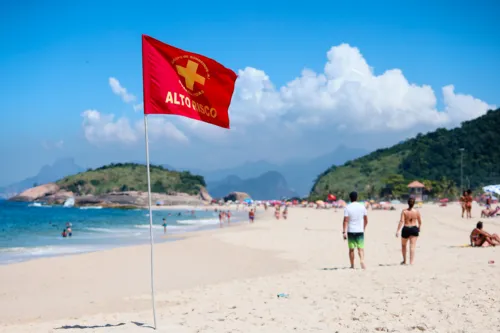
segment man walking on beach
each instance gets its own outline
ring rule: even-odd
[[[349,194],[351,203],[344,209],[343,234],[344,240],[348,240],[349,255],[351,266],[351,268],[354,268],[354,260],[355,256],[354,251],[357,247],[360,260],[361,268],[365,269],[364,256],[364,231],[368,223],[367,212],[365,206],[357,202],[357,192],[352,192]]]

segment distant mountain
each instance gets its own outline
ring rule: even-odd
[[[161,165],[167,169],[173,171],[180,171],[187,170],[195,174],[202,175],[207,183],[209,191],[212,195],[212,188],[216,188],[218,183],[226,185],[228,181],[227,177],[237,177],[241,180],[252,178],[256,178],[265,173],[271,171],[275,171],[281,174],[286,180],[288,188],[293,192],[301,196],[307,196],[310,192],[316,179],[317,175],[326,169],[334,165],[341,165],[348,161],[358,158],[368,153],[366,150],[339,145],[334,151],[309,160],[298,159],[280,164],[275,164],[264,160],[250,161],[234,167],[214,170],[204,170],[196,168],[178,168],[165,164]],[[134,161],[135,163],[144,164],[144,162],[138,161]],[[233,178],[232,181],[237,181]]]
[[[307,161],[284,164],[277,170],[282,173],[287,180],[291,188],[302,196],[305,196],[309,194],[313,186],[317,176],[320,173],[333,165],[341,165],[346,162],[362,156],[368,153],[367,150],[355,148],[351,148],[341,145],[331,152]]]
[[[335,150],[327,154],[308,160],[296,160],[278,165],[263,160],[252,162],[248,162],[238,166],[230,168],[211,171],[196,170],[192,169],[191,171],[204,176],[209,186],[209,190],[212,191],[210,184],[214,184],[218,181],[227,181],[226,177],[231,176],[235,176],[241,179],[254,178],[268,171],[276,171],[284,176],[291,191],[295,192],[302,196],[308,195],[318,174],[333,165],[341,165],[348,161],[362,156],[369,152],[363,149],[351,148],[344,146],[338,146]]]
[[[203,175],[206,179],[211,181],[220,180],[232,175],[244,179],[257,177],[268,171],[277,170],[281,167],[280,166],[263,160],[257,161],[250,161],[234,167],[223,169],[212,170],[208,171],[204,170],[199,170],[192,169],[192,171]]]
[[[13,196],[25,190],[34,186],[34,184],[43,184],[55,181],[64,177],[82,172],[84,169],[76,164],[73,158],[57,159],[53,165],[46,165],[42,167],[36,176],[30,177],[23,180],[4,187],[0,187],[0,196],[6,198]]]
[[[210,194],[217,199],[225,196],[229,193],[235,191],[248,193],[254,200],[262,200],[279,199],[283,197],[289,197],[287,198],[298,196],[296,192],[292,191],[288,186],[286,179],[279,172],[273,171],[268,171],[255,178],[241,179],[240,177],[233,175],[228,176],[222,180],[210,182],[207,183]]]

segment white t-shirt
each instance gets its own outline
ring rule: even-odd
[[[353,202],[348,205],[344,210],[344,216],[349,218],[348,224],[348,228],[347,232],[352,233],[360,233],[364,232],[364,216],[367,216],[367,211],[364,205],[357,202]]]

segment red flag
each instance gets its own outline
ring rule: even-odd
[[[232,71],[214,60],[198,54],[185,51],[163,43],[149,36],[143,35],[142,40],[143,72],[144,114],[172,114],[179,115],[209,123],[226,128],[230,127],[228,111],[232,96],[237,75]]]

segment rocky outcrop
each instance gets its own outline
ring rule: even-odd
[[[48,183],[48,184],[37,186],[29,189],[25,191],[20,194],[9,199],[9,200],[14,201],[24,201],[29,202],[39,200],[52,195],[56,194],[59,190],[59,186],[53,183]]]
[[[246,193],[242,192],[231,192],[226,196],[224,197],[224,201],[240,201],[240,202],[248,198],[250,198],[250,195]]]
[[[76,199],[76,205],[91,204],[91,200],[97,200],[103,205],[115,204],[127,206],[138,206],[143,207],[148,205],[148,192],[130,191],[125,192],[113,192],[102,195],[90,197],[81,197]],[[182,193],[174,194],[174,195],[158,193],[152,193],[152,203],[155,204],[159,203],[162,205],[179,205],[183,204],[194,205],[199,205],[204,203],[198,196],[193,196]]]
[[[211,202],[213,199],[211,195],[209,193],[205,187],[200,187],[200,192],[199,196],[201,200],[208,202]]]
[[[144,207],[148,205],[148,193],[137,191],[113,192],[101,195],[93,195],[75,196],[73,192],[62,190],[55,184],[46,184],[28,190],[15,197],[11,198],[12,201],[20,201],[31,202],[35,201],[45,203],[49,205],[62,205],[69,197],[75,197],[75,206],[92,206],[115,207]],[[212,199],[205,189],[205,193],[196,196],[183,193],[168,194],[156,193],[152,193],[152,202],[155,206],[157,204],[166,205],[203,205],[207,197]]]
[[[66,200],[75,196],[73,192],[64,190],[61,190],[51,195],[46,196],[38,200],[42,201],[50,205],[56,204],[57,205],[63,205]]]

